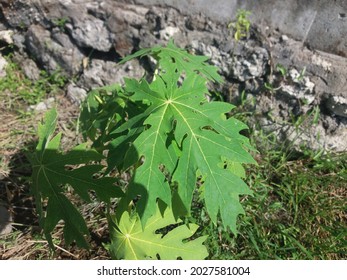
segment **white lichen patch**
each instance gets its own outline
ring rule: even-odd
[[[333,65],[329,62],[325,60],[320,56],[316,54],[313,54],[312,59],[312,64],[313,64],[323,67],[323,68],[325,71],[329,71],[330,72],[331,70],[331,66]]]

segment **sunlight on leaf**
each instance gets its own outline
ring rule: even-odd
[[[156,47],[142,51],[128,58],[133,58],[137,56],[152,55],[158,60],[158,68],[151,83],[144,79],[138,81],[134,79],[127,79],[124,88],[132,102],[144,102],[147,106],[140,117],[135,115],[135,120],[131,119],[120,128],[116,128],[114,133],[127,131],[130,136],[142,126],[143,131],[135,137],[130,147],[133,152],[126,153],[122,150],[126,146],[121,142],[111,146],[108,162],[112,162],[112,158],[117,152],[125,154],[124,160],[128,162],[138,162],[138,166],[130,183],[127,195],[128,202],[135,197],[139,198],[136,206],[143,225],[156,212],[156,200],[159,198],[172,208],[174,213],[179,212],[171,202],[172,198],[171,185],[177,182],[178,188],[178,196],[189,214],[197,179],[196,175],[198,171],[206,178],[204,184],[204,200],[210,217],[216,224],[219,213],[225,228],[229,227],[236,234],[236,220],[238,215],[244,213],[239,200],[240,195],[251,194],[250,190],[240,177],[244,177],[244,170],[242,164],[256,163],[248,151],[252,149],[247,138],[239,133],[248,127],[237,119],[227,116],[235,106],[225,102],[208,101],[205,96],[208,94],[207,81],[222,81],[217,72],[217,68],[206,63],[207,57],[194,56],[178,48],[170,41],[167,47]],[[228,168],[221,167],[222,161],[228,161]],[[166,172],[170,175],[169,179],[160,167],[165,167]],[[120,140],[115,139],[112,143]]]
[[[198,226],[194,224],[186,225],[176,221],[170,208],[166,208],[163,215],[157,206],[155,215],[149,218],[143,230],[139,217],[136,213],[131,216],[126,210],[120,219],[111,230],[111,239],[112,243],[109,248],[112,257],[116,259],[138,260],[151,259],[157,259],[157,255],[162,260],[174,260],[179,258],[187,260],[202,259],[206,258],[208,255],[206,247],[202,244],[205,240],[206,236],[197,238],[192,240],[185,240],[192,236],[197,231]],[[174,227],[169,231],[164,235],[161,233],[157,233],[157,231],[168,226]]]

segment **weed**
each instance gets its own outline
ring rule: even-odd
[[[65,17],[61,18],[53,19],[52,22],[54,25],[55,26],[59,28],[60,30],[60,31],[64,32],[65,30],[65,26],[67,23],[69,19]]]
[[[234,38],[237,42],[243,39],[248,37],[249,31],[251,24],[251,23],[248,17],[251,15],[251,12],[243,9],[239,9],[237,12],[236,16],[236,20],[233,22],[229,23],[228,28],[233,30],[234,36]]]
[[[16,108],[19,112],[21,108],[30,105],[34,105],[46,98],[48,93],[53,94],[57,93],[60,88],[64,86],[66,82],[66,79],[59,70],[52,74],[42,71],[40,78],[36,81],[32,81],[25,77],[18,64],[11,61],[11,56],[7,56],[8,64],[6,70],[6,76],[0,79],[0,96],[4,102],[3,105],[9,110]]]
[[[306,67],[304,67],[300,72],[298,77],[296,77],[296,81],[302,81],[306,72]]]
[[[281,73],[282,77],[285,78],[286,78],[288,71],[283,65],[279,64],[276,65],[276,70]]]

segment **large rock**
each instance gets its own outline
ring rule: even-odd
[[[52,73],[61,70],[70,75],[75,75],[81,71],[82,63],[84,56],[75,45],[67,34],[63,33],[58,29],[50,31],[40,25],[36,24],[30,26],[25,36],[26,49],[30,55],[34,57],[45,69]]]
[[[6,25],[13,28],[24,29],[28,28],[30,25],[38,23],[43,21],[44,17],[44,13],[40,10],[40,6],[36,4],[37,0],[32,1],[22,0],[11,1],[7,0],[0,0],[1,9],[2,13],[6,19]]]
[[[142,68],[137,60],[132,60],[125,64],[118,64],[112,61],[107,61],[99,59],[93,59],[86,69],[84,71],[78,84],[82,86],[88,85],[87,86],[88,89],[105,86],[116,83],[124,84],[124,78],[127,77],[140,79],[144,74],[144,69]]]
[[[73,24],[66,24],[67,29],[78,46],[84,48],[89,48],[104,52],[108,52],[112,46],[112,42],[111,33],[107,29],[105,22],[97,18],[90,16],[83,18],[77,18],[73,19]]]

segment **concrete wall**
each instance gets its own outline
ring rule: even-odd
[[[284,34],[290,35],[294,39],[301,41],[312,48],[346,57],[347,57],[347,0],[289,0],[285,1],[279,0],[187,0],[135,0],[134,2],[146,5],[169,5],[178,9],[180,12],[188,14],[195,13],[201,13],[212,19],[224,22],[228,22],[235,18],[236,11],[240,8],[246,9],[252,12],[251,18],[252,22],[259,24],[265,30],[268,25],[272,29],[277,29]]]

